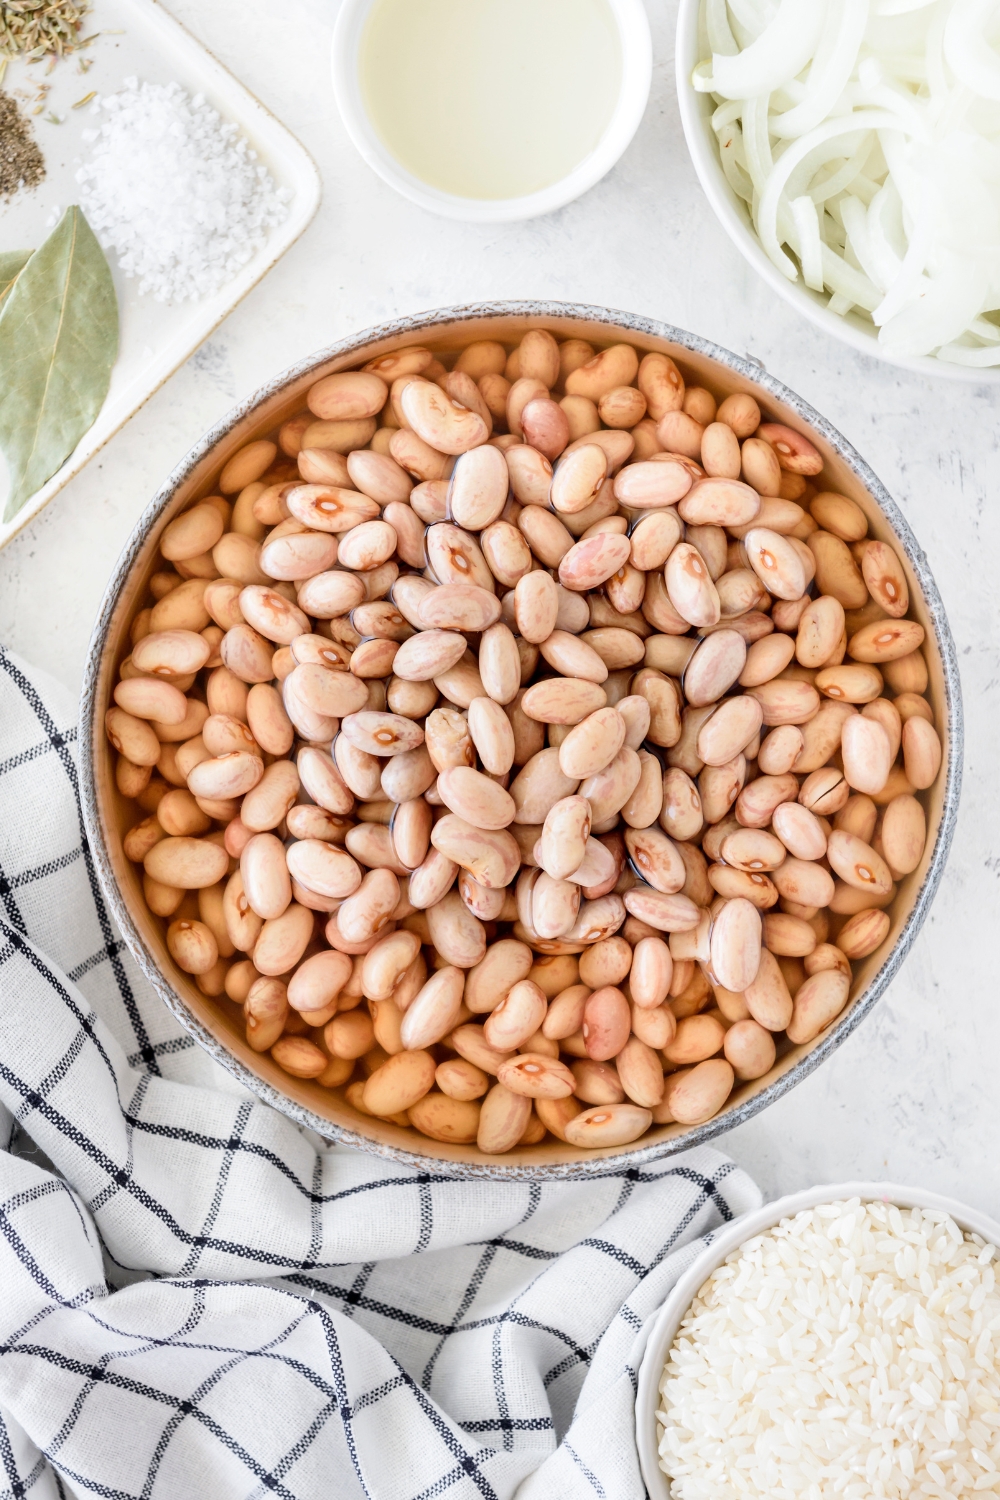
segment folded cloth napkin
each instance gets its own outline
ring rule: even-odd
[[[494,1500],[593,1496],[632,1500],[644,1493],[634,1446],[633,1403],[644,1325],[715,1226],[760,1204],[756,1184],[721,1153],[701,1148],[650,1166],[599,1172],[567,1183],[461,1180],[325,1143],[247,1093],[194,1043],[147,985],[110,920],[82,829],[75,761],[76,707],[67,691],[0,650],[0,1170],[0,1497],[81,1495],[123,1500],[249,1497]]]

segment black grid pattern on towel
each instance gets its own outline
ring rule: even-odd
[[[150,991],[115,932],[96,880],[80,817],[69,706],[22,664],[0,651],[0,658],[0,970],[0,1140],[27,1138],[52,1171],[27,1154],[0,1151],[0,1497],[90,1495],[116,1500],[157,1500],[189,1494],[414,1500],[565,1496],[630,1500],[643,1492],[629,1430],[642,1328],[707,1232],[758,1202],[756,1187],[724,1157],[711,1150],[563,1184],[463,1182],[324,1144],[219,1077]]]

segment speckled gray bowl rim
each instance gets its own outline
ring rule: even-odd
[[[705,1143],[750,1119],[799,1084],[842,1044],[874,1007],[900,968],[926,916],[941,879],[955,829],[961,784],[964,734],[960,679],[955,648],[940,595],[926,558],[903,515],[876,475],[842,434],[804,400],[766,372],[761,363],[670,325],[631,313],[583,304],[534,301],[499,301],[440,309],[376,325],[303,359],[236,406],[202,437],[164,482],[140,518],[119,559],[104,596],[89,646],[82,691],[79,733],[81,794],[85,828],[105,896],[129,949],[158,995],[194,1039],[245,1087],[274,1108],[326,1139],[447,1177],[533,1180],[589,1178],[644,1165]],[[313,1113],[252,1073],[195,1018],[162,973],[134,923],[114,877],[99,816],[94,771],[94,732],[103,722],[103,707],[95,698],[100,666],[113,611],[143,543],[178,487],[216,444],[261,403],[318,366],[386,339],[412,337],[447,324],[509,317],[585,320],[634,336],[661,339],[727,367],[782,402],[819,433],[864,485],[885,516],[919,580],[940,655],[949,720],[949,738],[942,815],[928,869],[909,916],[885,962],[843,1018],[817,1046],[762,1092],[679,1136],[591,1161],[526,1164],[453,1162],[376,1141]]]

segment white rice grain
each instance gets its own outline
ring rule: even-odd
[[[657,1413],[660,1467],[670,1479],[673,1500],[827,1500],[952,1500],[962,1495],[1000,1496],[1000,1294],[997,1290],[993,1246],[962,1231],[946,1213],[854,1200],[809,1209],[746,1242],[703,1284],[678,1330],[660,1381],[661,1404]]]

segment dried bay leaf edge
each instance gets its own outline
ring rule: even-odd
[[[33,252],[29,250],[18,250],[12,251],[0,252],[0,307],[18,276],[30,258]]]
[[[118,310],[112,279],[105,256],[82,211],[75,205],[68,209],[48,239],[29,259],[0,306],[0,444],[9,465],[10,489],[3,520],[7,521],[57,471],[95,420],[106,397],[118,346]]]

